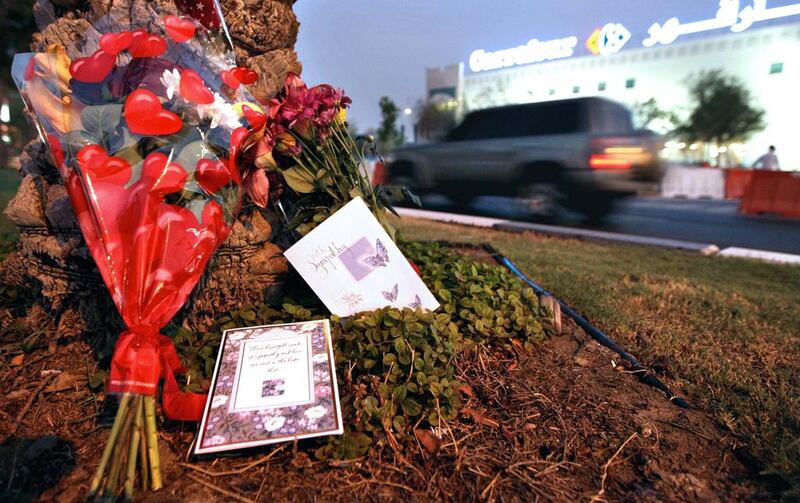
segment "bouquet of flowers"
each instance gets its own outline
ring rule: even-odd
[[[263,204],[272,187],[273,195],[281,194],[283,181],[295,195],[289,209],[291,216],[290,227],[305,235],[352,199],[361,197],[393,238],[394,230],[387,218],[391,206],[373,187],[365,170],[364,150],[367,144],[359,148],[347,129],[346,114],[351,101],[342,90],[323,84],[310,88],[295,74],[290,73],[286,78],[283,88],[276,97],[264,106],[267,117],[265,132],[256,145],[245,157],[250,166],[245,183],[257,204]]]
[[[171,5],[143,3],[132,20],[124,24],[109,15],[96,21],[85,42],[83,56],[71,60],[65,47],[56,43],[41,53],[16,55],[13,68],[14,78],[63,178],[82,234],[127,328],[116,342],[107,391],[121,395],[119,409],[90,490],[90,497],[116,498],[122,491],[130,499],[139,466],[145,487],[161,488],[155,419],[155,394],[163,377],[163,412],[172,419],[198,419],[206,396],[180,392],[174,373],[182,369],[171,339],[158,333],[186,301],[217,247],[228,237],[242,201],[243,177],[255,176],[240,171],[241,156],[264,137],[267,118],[245,87],[259,77],[246,67],[237,67],[217,0],[203,0],[214,9],[195,19]]]

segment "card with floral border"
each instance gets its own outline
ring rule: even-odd
[[[288,249],[283,254],[332,313],[343,317],[388,306],[403,308],[435,310],[439,307],[439,303],[361,198],[357,197],[344,206]]]
[[[224,332],[209,394],[194,450],[195,455],[242,449],[281,442],[327,435],[341,434],[343,429],[331,340],[330,325],[328,319],[308,322],[231,329]]]

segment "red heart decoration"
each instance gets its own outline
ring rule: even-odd
[[[129,47],[133,39],[133,33],[127,31],[116,33],[105,33],[100,39],[100,47],[107,53],[116,55]]]
[[[88,83],[97,83],[101,82],[109,75],[113,68],[116,60],[114,55],[99,49],[91,56],[77,59],[71,63],[69,70],[71,75],[78,81]]]
[[[242,84],[238,79],[233,73],[232,69],[223,71],[220,75],[224,83],[231,88],[235,90]]]
[[[231,176],[225,164],[221,161],[209,159],[201,159],[196,166],[196,170],[195,177],[201,187],[210,194],[214,194],[221,188],[225,186],[231,182]]]
[[[29,81],[34,77],[35,73],[36,65],[35,60],[32,56],[28,61],[23,77],[25,81]]]
[[[117,157],[109,156],[103,147],[93,144],[82,147],[76,156],[79,165],[88,179],[95,181],[108,183],[121,186],[126,184],[130,181],[132,173],[130,164],[124,159]]]
[[[246,67],[237,67],[224,71],[220,74],[224,83],[233,89],[238,89],[239,86],[243,84],[248,85],[255,83],[258,79],[258,74],[254,71]]]
[[[133,38],[128,47],[128,51],[134,58],[157,57],[167,51],[167,43],[163,38],[157,35],[151,34],[141,28],[132,33]]]
[[[192,19],[177,17],[179,16],[165,16],[163,22],[167,33],[176,43],[182,43],[187,41],[194,37],[196,28],[195,24]]]
[[[258,111],[252,109],[246,105],[242,106],[243,113],[249,124],[251,130],[258,130],[262,128],[266,123],[266,116],[262,113]]]
[[[205,83],[199,74],[191,70],[186,69],[181,72],[179,91],[182,97],[191,102],[198,104],[208,104],[213,103],[214,97],[211,91],[206,87]]]
[[[232,70],[232,72],[238,81],[245,85],[250,85],[254,83],[258,80],[258,74],[254,71],[247,67],[241,66]]]
[[[179,116],[163,108],[158,96],[146,89],[137,89],[129,95],[125,102],[123,113],[130,131],[136,134],[147,136],[173,134],[181,130],[183,123]]]
[[[64,156],[64,151],[62,147],[61,142],[58,136],[52,133],[47,135],[48,144],[54,160],[55,164],[59,171],[63,175],[65,157]]]
[[[211,229],[217,230],[218,234],[226,234],[226,231],[223,216],[223,211],[218,202],[212,200],[207,203],[202,212],[201,219],[203,224],[211,227]]]
[[[142,183],[148,185],[150,192],[161,194],[169,194],[182,190],[188,175],[186,171],[180,164],[173,162],[169,162],[169,158],[162,153],[154,152],[147,156],[142,167]]]

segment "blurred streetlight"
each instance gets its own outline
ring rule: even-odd
[[[403,112],[406,116],[410,116],[413,112],[413,111],[411,107],[408,107],[404,108]]]
[[[0,122],[7,123],[11,122],[10,121],[10,108],[8,103],[4,102],[0,107]]]

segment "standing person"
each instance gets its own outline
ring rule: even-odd
[[[776,171],[780,170],[780,166],[778,158],[774,151],[776,150],[775,146],[769,146],[768,152],[764,154],[756,160],[752,167],[755,169],[762,169],[768,171]]]

